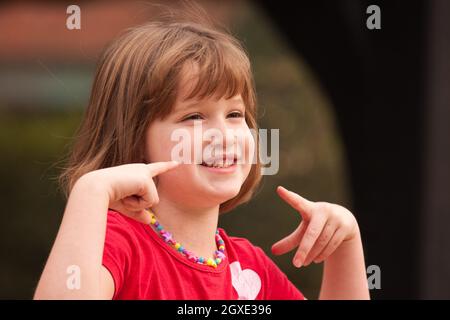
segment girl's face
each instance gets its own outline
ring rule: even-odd
[[[222,99],[187,100],[177,99],[173,111],[163,120],[156,120],[151,123],[146,134],[145,161],[150,162],[177,160],[184,163],[176,168],[157,177],[158,193],[171,200],[182,205],[205,208],[218,205],[236,196],[248,175],[253,162],[255,143],[251,132],[245,120],[245,106],[241,96],[238,95],[229,99]],[[186,92],[190,92],[189,82],[183,82],[180,91],[180,96],[185,97]]]

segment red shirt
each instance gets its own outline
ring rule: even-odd
[[[103,259],[103,264],[110,272],[115,282],[115,291],[113,299],[180,300],[231,300],[235,299],[252,300],[273,300],[304,299],[303,294],[289,281],[287,277],[263,251],[260,247],[252,245],[249,241],[243,238],[228,236],[223,228],[217,228],[225,244],[226,259],[215,268],[190,261],[183,255],[164,241],[151,226],[140,223],[115,211],[108,210],[107,225]]]

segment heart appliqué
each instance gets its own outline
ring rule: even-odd
[[[242,270],[241,266],[239,261],[235,261],[229,265],[231,272],[232,280],[232,284],[238,294],[240,300],[255,300],[261,288],[261,280],[258,274],[254,271],[250,269],[246,269]]]

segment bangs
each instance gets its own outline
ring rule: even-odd
[[[196,83],[183,99],[186,100],[195,99],[203,99],[212,97],[229,99],[237,95],[241,95],[247,107],[252,107],[252,101],[249,101],[250,91],[253,86],[252,81],[249,60],[235,47],[213,42],[215,41],[203,39],[193,47],[196,52],[184,64],[195,64],[195,71],[188,79],[187,83]]]
[[[218,99],[229,99],[240,94],[248,112],[245,117],[254,126],[253,120],[248,117],[255,117],[256,111],[256,97],[250,61],[245,50],[239,41],[231,35],[216,31],[194,24],[183,24],[174,23],[164,30],[158,43],[163,43],[163,49],[159,49],[154,57],[146,61],[151,63],[148,81],[149,88],[148,105],[156,105],[155,101],[160,101],[163,107],[153,110],[151,120],[159,118],[164,120],[173,110],[177,100],[182,102],[188,100],[198,101],[211,98]]]

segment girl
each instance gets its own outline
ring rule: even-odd
[[[229,32],[205,22],[161,21],[131,29],[109,46],[99,62],[89,103],[68,166],[61,176],[68,198],[61,226],[35,293],[35,299],[304,299],[303,295],[261,249],[243,238],[229,236],[218,224],[219,214],[229,211],[251,198],[261,178],[261,165],[258,158],[252,157],[260,142],[252,136],[251,129],[256,129],[256,100],[250,62],[242,46]],[[298,267],[325,261],[320,299],[368,299],[369,295],[359,228],[354,216],[346,209],[334,204],[308,201],[297,194],[282,187],[277,187],[277,194],[299,212],[303,219],[297,230],[272,246],[273,254],[283,254],[297,248],[293,263]],[[191,141],[183,151],[192,156],[182,163],[173,161],[173,151],[177,144],[172,137],[175,132],[183,132]],[[204,151],[212,145],[194,133],[200,123],[202,134],[211,129],[223,134],[223,140],[214,142],[219,151],[205,158]],[[190,145],[200,146],[200,153]]]

